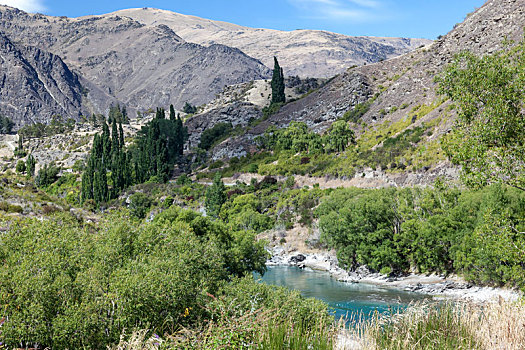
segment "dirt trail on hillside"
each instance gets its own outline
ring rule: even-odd
[[[11,157],[14,155],[14,151],[16,147],[17,140],[17,136],[15,135],[0,134],[0,157]]]
[[[372,188],[400,187],[417,186],[427,186],[432,184],[437,178],[441,178],[446,182],[457,182],[458,178],[458,169],[452,167],[448,164],[444,162],[439,164],[433,169],[426,172],[410,173],[388,173],[378,170],[366,169],[360,172],[353,177],[349,177],[335,178],[330,176],[320,177],[314,177],[299,175],[294,176],[295,182],[297,187],[312,187],[317,185],[322,189],[348,188],[353,187],[373,189]],[[226,185],[232,185],[239,181],[250,185],[252,177],[260,181],[265,177],[254,173],[241,173],[229,178],[224,178],[223,181]],[[274,176],[279,181],[284,181],[288,176]]]

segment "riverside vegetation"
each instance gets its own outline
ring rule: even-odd
[[[346,332],[365,348],[390,349],[524,348],[523,305],[502,303],[499,308],[455,305],[417,305],[403,313],[376,317],[344,332],[335,325],[324,303],[301,297],[298,293],[256,283],[250,273],[264,271],[267,255],[264,241],[255,241],[256,234],[278,227],[286,229],[298,225],[320,229],[320,240],[312,239],[309,244],[336,249],[341,264],[351,270],[363,264],[383,273],[395,275],[410,271],[456,273],[475,283],[525,289],[525,199],[524,182],[525,122],[523,117],[525,86],[525,52],[524,44],[481,59],[463,54],[438,77],[443,94],[457,105],[458,120],[451,133],[442,140],[444,154],[462,167],[466,188],[436,182],[432,188],[381,189],[377,190],[298,188],[292,176],[281,182],[270,176],[250,184],[238,183],[226,189],[221,180],[221,170],[214,172],[214,182],[207,187],[183,175],[168,183],[169,169],[178,161],[185,128],[176,116],[166,120],[162,110],[128,146],[121,135],[116,118],[111,119],[112,134],[104,120],[102,135],[97,135],[81,182],[76,174],[62,175],[51,166],[41,167],[35,188],[31,176],[6,174],[0,188],[4,205],[0,205],[0,308],[0,337],[3,347],[67,348],[280,349],[327,349],[335,347],[337,335]],[[310,164],[312,156],[328,162],[324,169],[358,168],[364,161],[395,169],[426,131],[426,127],[401,130],[398,136],[379,135],[383,145],[401,153],[372,150],[370,133],[356,137],[346,121],[340,120],[322,137],[297,122],[281,130],[272,129],[259,141],[263,152],[253,157],[230,162],[223,172],[252,167],[266,175],[282,172],[274,164],[277,156],[298,166]],[[15,197],[24,207],[5,202]],[[315,173],[316,169],[303,167],[304,173]],[[204,206],[208,215],[197,213]],[[424,106],[412,113],[423,113]]]

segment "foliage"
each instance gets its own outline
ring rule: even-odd
[[[130,212],[136,217],[140,219],[144,219],[147,213],[152,204],[152,201],[148,196],[141,192],[137,192],[129,197],[129,204]]]
[[[274,127],[268,128],[263,135],[256,139],[259,147],[264,150],[270,150],[278,153],[284,151],[292,151],[295,153],[306,153],[315,154],[337,152],[342,152],[351,144],[355,142],[353,132],[344,121],[337,121],[331,127],[326,134],[322,136],[310,130],[304,122],[291,122],[287,128],[278,129]]]
[[[26,170],[26,164],[23,160],[19,160],[16,165],[16,171],[19,173],[24,173]]]
[[[119,104],[115,105],[111,105],[109,111],[108,118],[108,122],[110,125],[114,121],[119,124],[129,124],[130,121],[127,112],[126,105],[121,108]],[[96,127],[96,118],[94,123]]]
[[[204,130],[201,135],[200,142],[198,147],[205,150],[209,150],[220,141],[225,139],[230,133],[234,129],[231,123],[222,122],[216,124],[211,128]]]
[[[30,153],[27,157],[26,162],[26,167],[28,179],[30,177],[33,177],[35,173],[36,161],[33,155],[31,154]]]
[[[271,103],[273,104],[282,103],[286,103],[285,88],[284,75],[283,70],[280,66],[276,57],[274,57],[274,66],[272,78],[271,82],[272,94],[272,98]]]
[[[341,121],[336,121],[331,125],[325,138],[326,138],[325,144],[327,148],[327,152],[333,151],[336,152],[344,152],[349,145],[355,142],[355,136],[353,131],[349,127],[347,122]]]
[[[523,113],[525,106],[525,41],[513,49],[480,58],[470,53],[459,54],[453,63],[449,65],[438,79],[440,90],[456,104],[458,111],[458,119],[455,127],[443,142],[443,148],[453,163],[461,165],[463,178],[468,185],[478,187],[497,182],[508,184],[525,190],[525,117]]]
[[[226,196],[224,183],[222,181],[220,173],[216,173],[212,185],[207,189],[206,194],[205,205],[207,214],[213,217],[217,217],[219,214],[222,206],[226,201]]]
[[[358,103],[354,108],[349,110],[343,115],[342,119],[345,121],[349,122],[354,122],[354,123],[358,122],[363,115],[367,113],[371,106],[375,101],[379,95],[375,95],[375,96],[371,98],[367,101],[362,103]]]
[[[190,104],[191,103],[186,102],[183,108],[183,112],[187,114],[195,114],[197,111],[197,107]]]
[[[30,124],[23,127],[18,130],[18,134],[20,135],[25,139],[45,137],[52,136],[57,134],[61,134],[65,133],[74,129],[76,123],[74,119],[69,119],[65,120],[60,116],[56,115],[52,117],[50,124],[44,124],[38,122],[34,124]]]
[[[461,273],[469,280],[483,284],[525,286],[525,276],[523,272],[525,241],[521,233],[525,228],[525,196],[517,190],[495,186],[478,191],[464,191],[437,185],[437,189],[392,189],[372,190],[350,189],[333,191],[316,209],[323,241],[337,250],[339,261],[345,266],[352,269],[364,264],[377,271],[384,269],[394,272],[404,272],[414,268],[421,272]]]
[[[63,214],[43,220],[27,219],[11,222],[10,230],[0,236],[0,302],[3,306],[2,315],[6,320],[2,327],[2,342],[9,346],[27,346],[61,348],[102,348],[117,341],[123,329],[147,328],[159,334],[173,333],[183,326],[191,326],[208,315],[208,310],[199,307],[209,302],[206,292],[216,294],[229,276],[240,276],[252,270],[263,271],[266,254],[263,244],[255,242],[253,235],[230,231],[224,226],[193,212],[170,208],[152,222],[141,224],[119,214],[111,215],[93,233],[93,227],[80,225],[75,219]]]
[[[10,134],[12,131],[14,124],[10,118],[0,115],[0,134]]]
[[[39,187],[45,187],[50,185],[56,181],[58,180],[58,175],[60,171],[60,168],[58,167],[53,163],[49,164],[46,164],[42,167],[40,169],[35,179],[35,184]]]

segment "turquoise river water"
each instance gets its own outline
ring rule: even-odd
[[[300,291],[304,296],[317,298],[323,300],[333,309],[336,319],[358,312],[365,317],[373,314],[376,310],[381,313],[403,308],[411,302],[427,299],[429,297],[418,293],[407,292],[400,290],[373,285],[360,283],[350,283],[340,282],[330,277],[329,273],[315,271],[287,266],[271,266],[261,279],[265,283],[279,286],[283,286]]]

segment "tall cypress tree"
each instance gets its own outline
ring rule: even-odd
[[[174,121],[176,117],[175,110],[173,104],[171,104],[170,107],[170,120],[173,121]]]
[[[119,125],[119,145],[121,150],[123,149],[125,145],[124,140],[124,133],[122,125],[122,122],[120,122]]]
[[[103,127],[102,140],[101,140],[103,152],[102,157],[102,165],[103,165],[106,170],[110,167],[111,157],[111,143],[109,127],[104,120]]]
[[[280,66],[276,57],[274,57],[274,67],[271,84],[272,92],[272,104],[277,103],[286,103],[285,91],[284,74],[282,69]]]

